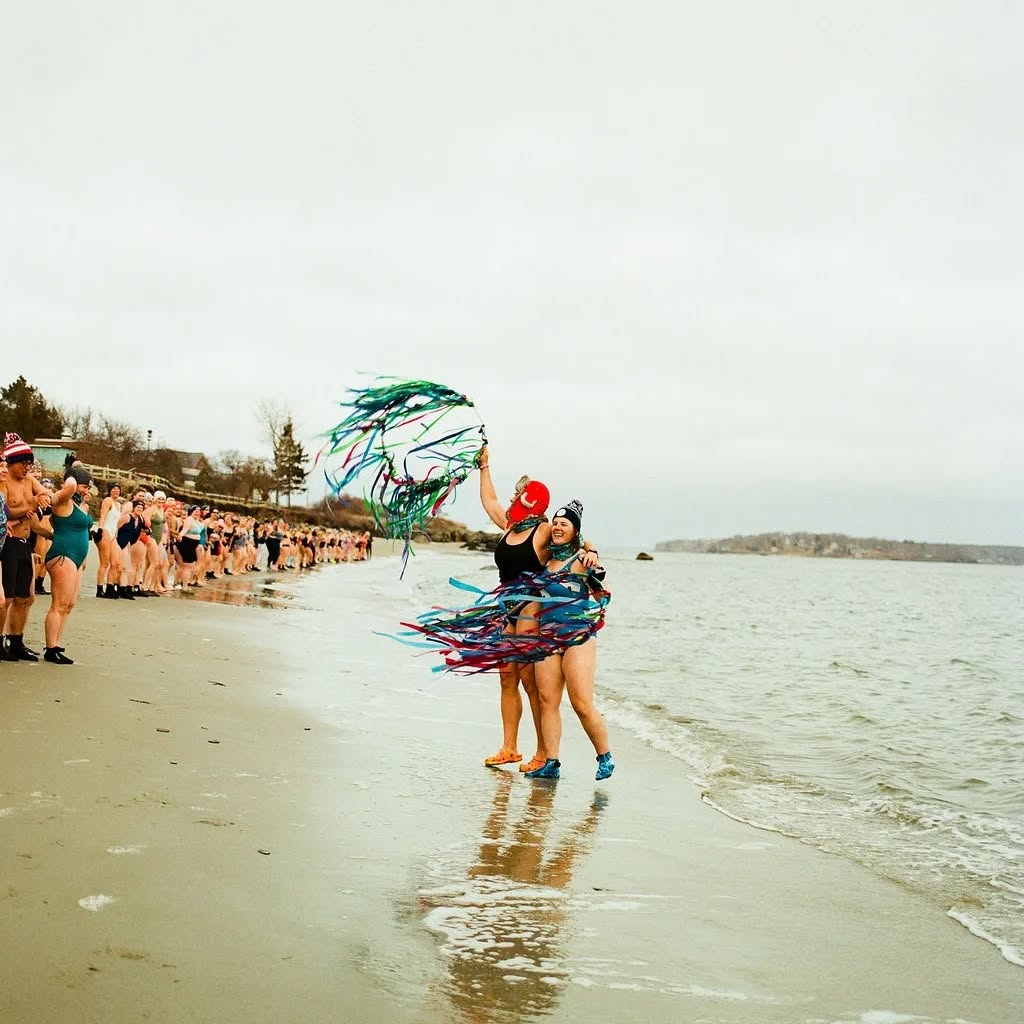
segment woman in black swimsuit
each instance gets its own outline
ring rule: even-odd
[[[120,571],[119,576],[118,597],[134,601],[135,595],[129,581],[129,575],[132,570],[132,547],[140,538],[144,525],[143,516],[145,501],[141,498],[135,498],[131,505],[125,504],[118,523],[116,541],[119,552]]]

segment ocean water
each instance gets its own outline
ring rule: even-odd
[[[928,898],[937,909],[996,947],[1007,961],[1024,968],[1024,570],[1013,567],[722,555],[658,554],[653,562],[636,562],[630,553],[605,558],[613,598],[600,642],[596,695],[614,739],[622,730],[676,760],[680,779],[698,788],[705,802],[730,817],[843,857]],[[351,568],[360,578],[359,628],[398,632],[398,622],[435,605],[465,605],[467,596],[448,585],[450,576],[487,588],[497,579],[490,557],[420,548],[402,581],[394,558]],[[336,582],[329,571],[300,584],[287,576],[251,596],[261,604],[328,606]]]
[[[678,771],[721,813],[847,858],[934,900],[937,909],[996,946],[1008,961],[1024,967],[1024,571],[1010,567],[718,555],[660,554],[650,563],[624,555],[606,559],[613,599],[601,639],[596,695],[613,731],[624,730],[678,760]],[[450,575],[488,587],[487,556],[426,554],[414,562],[406,578],[413,606],[465,603],[445,582]]]

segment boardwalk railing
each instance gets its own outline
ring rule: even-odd
[[[191,503],[229,509],[261,510],[276,515],[301,513],[307,506],[297,505],[284,506],[279,503],[273,503],[232,495],[225,495],[202,491],[184,484],[176,484],[157,475],[140,472],[133,469],[127,469],[83,463],[94,479],[108,483],[118,482],[124,491],[133,490],[142,485],[147,491],[162,490],[169,497],[188,499]]]

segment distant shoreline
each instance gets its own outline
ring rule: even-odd
[[[655,552],[681,552],[719,554],[752,554],[781,556],[979,564],[1024,565],[1024,547],[1004,545],[977,545],[921,542],[908,540],[898,541],[875,538],[856,538],[841,534],[819,533],[788,533],[775,532],[715,539],[677,540],[657,542]]]

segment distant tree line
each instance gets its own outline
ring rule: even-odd
[[[65,433],[71,438],[78,458],[84,462],[159,476],[178,486],[185,485],[183,457],[187,454],[163,445],[152,446],[151,433],[88,408],[71,410],[50,402],[24,376],[20,376],[0,391],[0,432],[15,431],[30,444],[41,438],[60,439]],[[279,412],[273,422],[266,423],[262,405],[258,412],[268,430],[268,438],[273,455],[271,459],[245,455],[233,450],[223,451],[214,456],[201,454],[194,468],[199,469],[194,486],[207,492],[268,501],[272,493],[278,502],[283,495],[290,505],[290,497],[305,481],[308,456],[303,446],[295,439],[293,418],[285,412]]]
[[[179,487],[186,484],[183,459],[190,454],[159,444],[153,448],[150,433],[91,409],[70,409],[48,402],[39,390],[21,376],[0,390],[0,441],[5,431],[16,431],[30,444],[41,438],[58,439],[67,433],[79,459],[87,464],[158,476]],[[291,503],[291,494],[302,489],[307,476],[308,454],[295,437],[294,417],[280,405],[263,399],[255,411],[272,454],[270,459],[226,449],[210,457],[201,452],[189,467],[198,470],[193,485],[197,491],[237,498],[237,511],[253,500]],[[362,498],[344,495],[326,498],[302,513],[304,518],[319,525],[359,529],[375,529],[373,513]],[[435,517],[426,531],[432,541],[465,542],[473,536],[462,523]],[[225,511],[233,506],[224,501]]]

